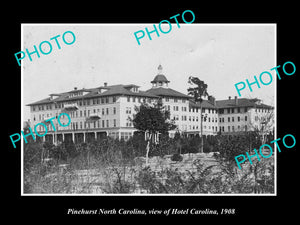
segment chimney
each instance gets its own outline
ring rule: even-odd
[[[77,87],[74,87],[74,90],[77,90]]]
[[[238,105],[238,99],[236,95],[235,98],[235,105]]]
[[[231,100],[231,96],[228,96],[228,99]]]
[[[107,82],[104,82],[104,87],[107,87]]]

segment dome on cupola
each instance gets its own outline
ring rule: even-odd
[[[168,83],[171,81],[168,81],[166,77],[164,77],[166,76],[162,74],[162,67],[160,64],[158,67],[158,73],[153,80],[154,81],[151,81],[152,84],[154,88],[157,87],[168,87]]]

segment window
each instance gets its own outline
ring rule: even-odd
[[[103,107],[102,109],[102,115],[106,114],[105,113],[105,111]]]
[[[106,127],[109,127],[109,120],[106,120]]]
[[[245,121],[247,121],[247,116],[245,116]]]
[[[233,109],[232,107],[231,112],[234,113],[234,108]]]
[[[232,126],[232,130],[234,133],[234,126]]]
[[[174,101],[175,103],[179,101],[178,100],[177,98],[174,98]]]
[[[131,107],[126,107],[126,114],[131,114]]]
[[[102,125],[103,129],[105,126],[105,122],[106,121],[102,120]]]
[[[107,97],[105,99],[107,104],[108,102],[109,104],[109,97]]]
[[[116,119],[113,120],[114,126],[115,128],[116,126]]]
[[[109,108],[106,108],[106,113],[108,116],[109,112]]]
[[[113,114],[116,114],[116,107],[114,107],[113,110]]]
[[[165,100],[167,102],[169,102],[169,98],[167,96]]]
[[[232,117],[232,122],[234,122],[234,117]]]
[[[230,122],[230,117],[228,117],[228,122]]]
[[[101,104],[104,104],[104,98],[101,98]]]
[[[240,113],[241,109],[240,111],[240,108],[237,108],[237,112]]]
[[[237,120],[238,118],[238,123],[240,121],[240,117],[238,115]]]
[[[127,100],[127,102],[130,102],[130,97],[128,95]]]
[[[112,96],[114,97],[112,99],[114,104],[116,101],[116,96]]]
[[[228,126],[228,132],[230,132],[230,126]]]
[[[136,98],[134,96],[132,99],[133,102],[136,102]]]

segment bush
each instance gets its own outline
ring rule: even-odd
[[[179,162],[183,160],[183,158],[180,154],[176,153],[177,154],[173,154],[171,158],[172,161],[179,161]]]

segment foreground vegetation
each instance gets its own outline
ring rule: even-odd
[[[258,135],[254,133],[236,136],[208,136],[204,138],[204,153],[215,152],[214,157],[219,165],[205,165],[202,159],[197,159],[192,162],[194,170],[180,171],[169,168],[164,168],[158,171],[144,164],[143,159],[146,153],[146,143],[143,133],[136,133],[128,142],[105,138],[96,142],[75,144],[71,142],[66,142],[56,146],[49,143],[29,143],[24,145],[24,193],[133,193],[249,193],[274,193],[274,163],[272,158],[246,166],[242,170],[238,169],[233,157],[259,147],[261,143]],[[177,135],[172,139],[165,135],[160,140],[159,144],[151,146],[150,157],[171,155],[170,159],[173,163],[182,161],[182,155],[188,153],[198,153],[201,141],[199,136],[188,138]],[[271,136],[266,140],[273,140]],[[137,162],[141,159],[142,163]]]

